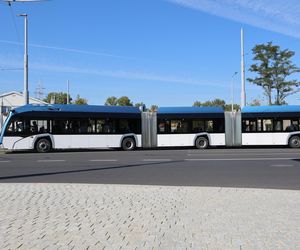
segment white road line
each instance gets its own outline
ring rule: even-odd
[[[37,162],[64,162],[67,160],[37,160]]]
[[[115,162],[118,160],[114,159],[93,159],[88,161],[92,162]]]
[[[273,167],[294,167],[294,165],[286,165],[282,164],[278,164],[276,165],[270,165]]]
[[[216,154],[212,153],[202,153],[204,154],[198,153],[191,153],[187,155],[190,156],[195,156],[212,155],[240,155],[238,156],[243,155],[276,155],[295,154],[295,151],[294,153],[290,152],[281,152],[283,153],[277,152],[279,153],[214,153]]]
[[[261,161],[278,160],[292,160],[296,158],[231,158],[215,159],[211,159],[207,158],[205,159],[183,159],[186,161]]]
[[[8,163],[12,161],[10,161],[0,161],[0,163]]]
[[[171,161],[171,159],[144,159],[141,161],[148,162],[162,162]]]

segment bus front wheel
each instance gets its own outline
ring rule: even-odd
[[[52,148],[51,144],[49,140],[45,138],[41,138],[43,139],[39,139],[36,143],[36,144],[35,148],[37,152],[41,153],[45,153],[50,152]]]
[[[122,149],[126,151],[129,151],[134,150],[136,145],[135,144],[135,140],[133,138],[129,137],[128,137],[124,139],[123,138],[122,145]]]
[[[292,148],[300,148],[300,137],[298,136],[292,136],[289,140],[289,146]]]
[[[207,139],[204,137],[198,137],[196,140],[195,145],[197,149],[205,149],[207,148],[209,144],[208,139]]]

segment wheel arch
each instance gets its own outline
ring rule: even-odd
[[[291,137],[295,136],[299,136],[300,138],[300,131],[295,131],[297,132],[291,132],[287,138],[286,145],[289,145],[289,140],[290,142]]]
[[[205,137],[208,141],[208,146],[212,145],[211,144],[211,139],[209,134],[205,132],[206,133],[199,133],[194,136],[194,138],[193,145],[196,146],[196,140],[200,137]]]
[[[32,143],[32,149],[35,149],[37,141],[41,139],[48,139],[50,141],[52,149],[56,148],[55,147],[54,139],[53,135],[49,134],[39,134],[41,135],[36,135]]]
[[[138,139],[136,135],[137,134],[129,133],[131,134],[126,134],[122,135],[122,136],[120,140],[119,145],[120,149],[122,147],[122,143],[125,138],[133,138],[135,142],[137,148],[138,143]]]

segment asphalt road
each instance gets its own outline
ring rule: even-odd
[[[255,188],[290,189],[300,190],[300,150],[285,148],[241,148],[239,149],[211,149],[203,151],[194,149],[156,150],[141,150],[130,152],[104,150],[100,151],[70,152],[57,152],[45,154],[31,153],[12,153],[6,154],[0,153],[0,182],[47,183],[91,183],[124,184],[159,185],[232,187]]]

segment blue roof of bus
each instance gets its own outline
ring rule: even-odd
[[[188,114],[205,113],[224,113],[224,111],[222,107],[159,107],[157,111],[158,114]]]
[[[35,111],[54,112],[79,112],[100,113],[131,113],[135,114],[136,113],[140,113],[140,112],[139,108],[128,106],[107,106],[85,105],[66,105],[62,104],[44,105],[36,105],[30,104],[28,105],[22,106],[15,109],[14,110],[15,113],[22,113]]]
[[[272,106],[247,106],[242,109],[242,113],[286,113],[284,112],[291,113],[300,112],[300,105],[286,105],[282,106],[274,105]]]

